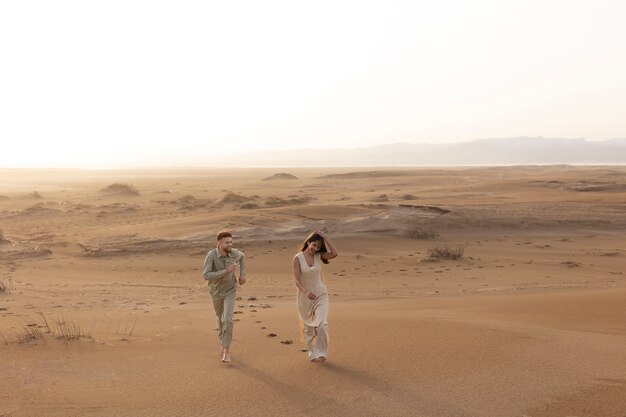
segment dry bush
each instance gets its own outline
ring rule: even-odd
[[[128,319],[125,324],[123,330],[119,324],[116,330],[116,335],[125,336],[120,338],[121,341],[131,342],[131,338],[136,326],[136,320],[132,323]]]
[[[284,199],[279,197],[273,196],[268,196],[264,202],[265,205],[269,207],[278,207],[290,205],[296,205],[305,204],[310,202],[314,199],[308,196],[292,198]]]
[[[240,206],[240,209],[255,209],[259,208],[259,205],[255,203],[245,203]]]
[[[254,199],[254,197],[248,197],[234,193],[230,192],[229,192],[218,202],[226,204],[242,204],[250,201]]]
[[[67,322],[64,320],[57,320],[54,324],[52,331],[52,334],[55,338],[66,341],[77,340],[81,338],[91,338],[91,336],[84,334],[78,324],[74,322]]]
[[[113,183],[102,189],[101,192],[108,194],[127,195],[139,196],[139,191],[135,187],[130,184],[122,183]]]
[[[434,239],[438,237],[438,233],[434,231],[425,229],[415,225],[410,225],[407,230],[407,234],[410,238],[417,239],[421,239],[425,240]]]
[[[76,322],[68,322],[62,318],[55,320],[51,326],[43,313],[39,313],[39,320],[33,320],[29,318],[24,318],[25,323],[19,332],[16,332],[17,336],[16,343],[27,343],[41,341],[45,342],[47,337],[65,341],[70,341],[82,339],[94,339],[89,335],[84,333]],[[5,344],[9,344],[4,336]]]
[[[439,247],[431,248],[427,251],[429,258],[458,260],[463,258],[464,254],[464,248],[460,246],[454,247],[450,247],[443,245],[445,246]]]
[[[10,294],[13,289],[13,285],[12,280],[9,279],[8,283],[3,282],[5,281],[0,281],[0,294]]]
[[[17,334],[17,343],[27,343],[36,341],[43,340],[44,336],[44,333],[40,327],[35,323],[29,323],[27,322],[22,328],[20,333]]]
[[[171,203],[179,205],[180,210],[192,210],[206,208],[212,201],[205,199],[198,199],[191,195],[184,195],[176,200],[169,203]]]

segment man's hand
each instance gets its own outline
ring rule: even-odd
[[[227,272],[234,272],[237,268],[237,264],[231,264],[226,268]]]
[[[241,276],[240,278],[239,276],[239,285],[244,285],[247,281],[247,280],[245,276]]]

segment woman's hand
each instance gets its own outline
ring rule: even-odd
[[[305,294],[309,300],[314,300],[316,299],[316,295],[310,291],[306,289]]]

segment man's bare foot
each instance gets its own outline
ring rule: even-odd
[[[223,349],[222,358],[222,362],[225,363],[229,363],[231,360],[228,349]]]

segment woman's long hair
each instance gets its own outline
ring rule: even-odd
[[[328,251],[325,245],[325,242],[323,238],[319,235],[315,233],[312,233],[312,234],[308,236],[306,240],[302,243],[301,251],[305,251],[308,247],[310,243],[315,242],[319,242],[320,246],[318,252],[321,253],[327,253]],[[329,260],[322,258],[322,262],[326,264],[329,264]]]

